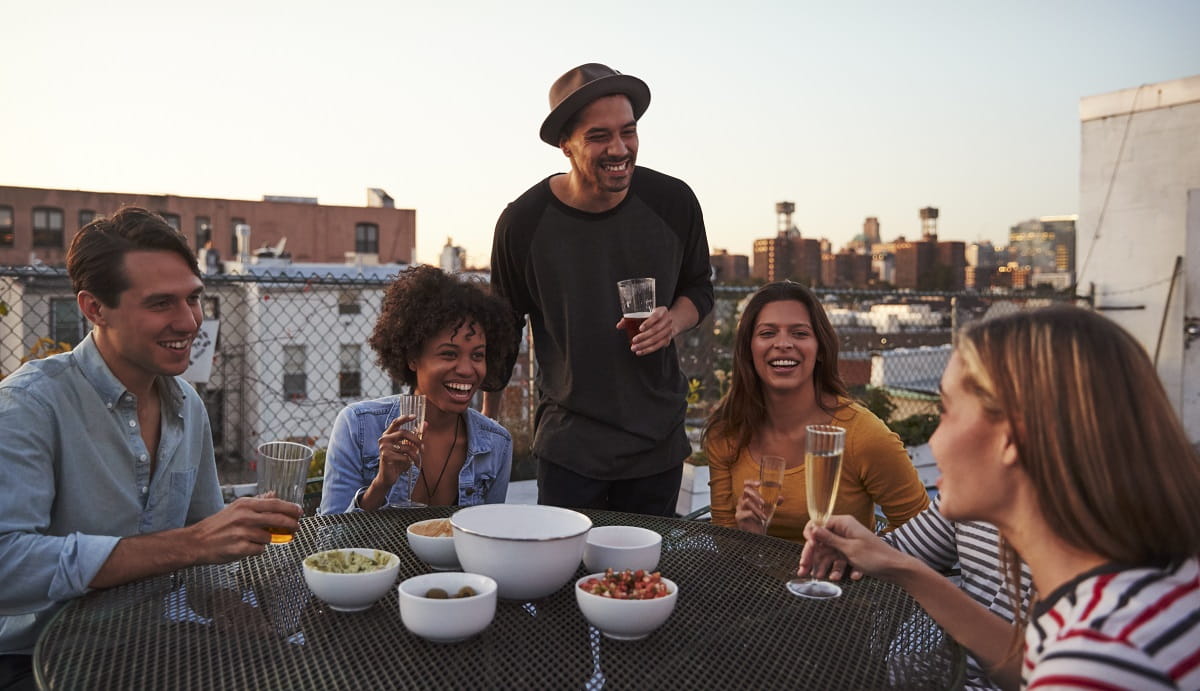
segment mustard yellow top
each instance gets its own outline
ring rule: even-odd
[[[888,521],[887,531],[896,528],[926,508],[929,503],[928,495],[917,474],[899,437],[871,412],[856,402],[836,412],[832,424],[847,430],[839,488],[833,514],[851,514],[865,526],[874,531],[874,506],[879,505]],[[713,435],[707,440],[705,449],[710,465],[711,515],[713,524],[736,528],[735,513],[745,480],[759,479],[759,464],[746,449],[733,460],[731,440]],[[778,507],[768,529],[768,535],[803,543],[803,529],[809,519],[806,502],[805,470],[802,447],[789,462],[782,488],[783,501]]]

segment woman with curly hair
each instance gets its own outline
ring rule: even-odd
[[[766,454],[788,459],[781,495],[782,501],[769,524],[769,535],[801,542],[808,517],[803,460],[807,425],[828,424],[846,429],[845,453],[835,511],[851,514],[866,526],[874,527],[874,506],[880,505],[891,527],[897,527],[923,510],[930,501],[899,437],[866,408],[850,399],[838,371],[838,340],[825,312],[813,293],[799,283],[779,282],[766,285],[750,297],[736,331],[731,386],[707,422],[702,441],[710,462],[712,523],[762,533],[767,512],[759,488],[759,460]]]
[[[431,505],[469,505],[505,502],[511,467],[512,443],[510,434],[500,425],[469,407],[476,390],[502,387],[500,374],[514,342],[509,306],[502,300],[487,294],[481,284],[457,279],[431,266],[418,266],[405,270],[387,290],[380,315],[369,343],[378,355],[378,362],[394,379],[404,381],[413,393],[426,396],[425,426],[422,434],[400,428],[413,417],[398,415],[397,396],[355,403],[340,411],[330,435],[320,513],[324,514],[373,509],[410,499]]]

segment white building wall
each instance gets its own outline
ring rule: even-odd
[[[1097,308],[1136,336],[1153,357],[1158,348],[1158,373],[1173,403],[1180,410],[1185,388],[1198,386],[1183,376],[1185,280],[1175,280],[1172,301],[1167,305],[1176,257],[1184,257],[1185,274],[1200,271],[1200,247],[1186,247],[1188,190],[1200,188],[1200,75],[1084,98],[1080,104],[1081,132],[1080,201],[1076,254],[1081,292],[1094,285]],[[1199,424],[1191,424],[1192,439],[1200,438]],[[1158,336],[1165,317],[1165,325],[1160,345]],[[1194,304],[1200,296],[1190,297]]]
[[[899,388],[930,392],[936,392],[942,375],[951,357],[952,346],[948,344],[940,346],[925,346],[917,348],[902,348],[877,352],[872,355],[870,385],[874,387]]]

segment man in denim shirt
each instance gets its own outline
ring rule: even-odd
[[[86,593],[197,564],[225,562],[262,552],[269,541],[267,526],[295,530],[301,507],[276,499],[244,498],[223,509],[207,413],[195,390],[178,377],[188,367],[191,345],[202,320],[200,270],[183,237],[155,214],[129,206],[80,230],[72,242],[66,260],[79,308],[93,325],[93,331],[71,352],[27,363],[0,383],[0,475],[0,633],[0,688],[33,688],[30,655],[39,631],[63,602]]]

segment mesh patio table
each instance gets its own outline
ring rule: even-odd
[[[475,638],[455,644],[431,644],[407,632],[400,619],[395,589],[364,613],[335,612],[311,595],[302,577],[301,560],[311,552],[338,547],[373,547],[400,555],[400,579],[431,571],[408,547],[404,528],[414,521],[451,515],[453,506],[305,518],[293,542],[232,564],[196,567],[90,594],[65,606],[46,628],[35,647],[34,666],[38,683],[50,689],[565,688],[601,689],[710,688],[930,689],[960,687],[966,665],[963,650],[900,588],[875,579],[843,583],[843,597],[821,602],[791,596],[783,585],[793,574],[801,550],[796,544],[697,522],[604,511],[584,511],[596,525],[638,525],[663,534],[661,572],[680,586],[676,610],[662,627],[642,641],[611,641],[589,626],[577,608],[571,582],[546,598],[528,602],[499,601],[493,624]]]

